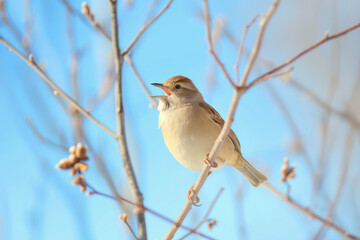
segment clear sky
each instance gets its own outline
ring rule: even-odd
[[[32,69],[0,43],[0,153],[0,240],[46,239],[57,240],[133,239],[118,216],[124,212],[132,215],[132,207],[120,208],[116,202],[97,196],[88,197],[70,184],[72,179],[67,172],[56,169],[55,165],[61,159],[67,157],[67,153],[38,139],[24,119],[29,119],[44,137],[67,147],[75,144],[71,119],[48,87]],[[269,182],[282,192],[286,192],[286,186],[280,182],[280,170],[285,156],[289,156],[291,163],[296,163],[296,179],[290,181],[292,197],[303,206],[308,206],[321,216],[326,217],[330,203],[334,201],[345,159],[350,159],[351,163],[342,192],[335,209],[333,219],[335,223],[360,237],[359,149],[359,134],[355,133],[350,148],[346,137],[351,128],[343,119],[331,115],[327,137],[325,166],[319,170],[326,175],[320,192],[313,193],[313,175],[303,154],[293,147],[297,134],[266,83],[249,91],[241,100],[232,127],[241,142],[243,155],[269,178]],[[205,25],[201,19],[202,1],[174,1],[169,10],[149,28],[136,46],[132,56],[141,76],[154,95],[161,92],[149,83],[162,82],[175,75],[183,75],[191,78],[209,103],[224,117],[228,110],[233,91],[210,55],[205,36]],[[72,51],[69,45],[69,24],[72,30],[76,49],[84,51],[77,65],[81,105],[88,108],[99,93],[111,65],[111,45],[101,35],[68,12],[60,0],[6,0],[6,12],[20,31],[25,33],[27,20],[32,16],[31,47],[35,60],[45,68],[49,76],[66,92],[73,96],[70,71]],[[218,224],[210,232],[204,225],[199,231],[216,239],[313,239],[322,225],[296,210],[262,187],[254,188],[234,169],[226,167],[210,176],[199,195],[202,206],[191,211],[184,224],[191,227],[200,220],[221,187],[225,189],[210,215]],[[186,193],[197,178],[199,172],[192,172],[179,164],[166,148],[158,124],[158,110],[149,107],[150,102],[142,90],[129,65],[125,62],[123,81],[126,124],[130,153],[146,206],[174,220],[186,201]],[[287,1],[283,0],[266,32],[260,56],[278,65],[321,38],[325,31],[335,33],[360,21],[360,2],[355,0],[311,1]],[[360,31],[358,30],[323,46],[296,62],[292,76],[323,99],[327,99],[332,78],[341,79],[331,104],[339,109],[346,109],[359,118],[358,104],[347,103],[359,80],[360,50]],[[326,114],[309,96],[279,79],[273,79],[270,84],[285,105],[304,142],[305,149],[313,166],[318,169],[322,143],[321,131]],[[121,195],[131,199],[131,195],[121,161],[119,149],[113,138],[88,119],[83,119],[84,130],[94,152],[101,155],[112,180]],[[209,4],[214,25],[224,22],[227,29],[236,39],[240,39],[244,26],[256,15],[266,12],[272,1],[219,1],[209,0]],[[129,9],[123,1],[119,3],[120,47],[126,47],[146,20],[165,5],[166,1],[158,1],[154,11],[149,13],[153,1],[135,1]],[[92,111],[93,115],[111,129],[116,130],[114,96],[112,89]],[[223,31],[216,50],[233,77],[237,49]],[[86,180],[99,190],[110,194],[110,189],[91,153]],[[161,239],[170,227],[169,223],[146,213],[149,239]],[[93,0],[88,3],[97,20],[109,30],[110,16],[107,1]],[[0,34],[24,53],[19,43],[5,24],[0,23]],[[245,46],[248,52],[256,39],[258,20],[250,30]],[[344,239],[341,235],[332,230],[327,230],[322,239]],[[254,78],[267,69],[258,61],[250,79]],[[73,0],[70,4],[81,11],[81,0]],[[240,67],[241,73],[248,58],[245,54]],[[175,239],[179,238],[187,232],[180,230]],[[132,217],[131,225],[135,228],[135,221]],[[199,239],[193,235],[188,239]]]

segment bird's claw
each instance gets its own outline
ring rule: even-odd
[[[198,204],[200,201],[199,197],[197,195],[196,198],[194,200],[192,199],[191,194],[194,193],[193,189],[194,185],[192,185],[189,190],[187,194],[187,198],[193,205],[197,207],[201,206],[201,204]]]
[[[214,168],[218,167],[218,165],[215,161],[212,163],[210,162],[209,157],[209,153],[207,153],[205,159],[204,160],[205,164],[206,164],[211,167]]]

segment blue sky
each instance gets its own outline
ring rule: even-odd
[[[67,153],[39,141],[24,120],[28,117],[42,134],[53,141],[69,146],[74,145],[71,120],[49,89],[34,71],[4,46],[0,44],[0,109],[2,113],[0,120],[1,143],[0,172],[0,239],[8,240],[39,239],[132,239],[124,225],[117,217],[125,211],[131,216],[131,208],[122,209],[113,201],[96,196],[87,197],[72,185],[70,175],[53,167]],[[267,175],[271,184],[284,193],[287,187],[279,181],[283,158],[289,155],[291,163],[296,163],[296,179],[291,181],[291,196],[304,206],[310,206],[321,216],[326,216],[329,204],[333,199],[340,176],[339,170],[344,161],[345,141],[350,125],[335,116],[331,116],[328,139],[325,186],[313,202],[312,195],[313,177],[302,154],[290,151],[289,144],[294,138],[293,130],[264,83],[246,93],[240,102],[233,127],[241,143],[244,156]],[[208,52],[204,24],[196,15],[203,10],[201,1],[174,1],[168,11],[145,33],[135,48],[133,60],[145,82],[154,94],[161,93],[149,83],[164,81],[174,75],[184,75],[192,79],[207,101],[224,117],[227,113],[233,91]],[[314,237],[321,225],[293,208],[262,187],[253,189],[235,169],[227,167],[211,175],[199,195],[203,205],[192,210],[184,224],[192,227],[202,218],[213,198],[222,186],[226,188],[209,217],[217,220],[217,225],[209,232],[204,225],[199,231],[217,239],[290,239],[308,239]],[[145,201],[145,205],[173,219],[178,215],[186,200],[186,193],[199,174],[182,167],[167,150],[158,127],[158,111],[149,107],[149,102],[127,63],[125,63],[123,81],[127,133],[131,156]],[[48,75],[67,93],[72,94],[70,75],[71,54],[67,32],[67,19],[71,20],[77,49],[86,49],[78,64],[81,105],[86,107],[98,93],[111,62],[111,45],[100,35],[77,18],[69,16],[61,1],[32,0],[31,5],[33,20],[31,43],[35,60],[46,68]],[[320,39],[326,31],[333,33],[359,22],[360,3],[356,0],[315,2],[310,1],[283,1],[268,27],[260,55],[277,65]],[[332,105],[343,110],[359,78],[360,53],[360,34],[358,30],[325,45],[297,61],[292,76],[315,93],[322,99],[326,99],[332,77],[336,77],[342,81],[336,89]],[[281,98],[298,127],[313,165],[317,166],[324,113],[310,98],[279,79],[273,79],[270,84]],[[334,222],[359,237],[359,184],[359,135],[355,134],[352,151],[350,155],[351,165],[343,192],[335,210]],[[131,199],[131,195],[122,165],[118,147],[114,139],[86,118],[84,124],[85,133],[96,153],[101,154],[112,179],[121,195]],[[213,21],[225,17],[227,29],[239,40],[244,27],[255,15],[265,13],[272,1],[209,1]],[[122,48],[128,45],[144,22],[152,1],[134,1],[133,7],[127,9],[124,2],[119,3],[120,44]],[[108,127],[115,130],[114,94],[112,90],[91,113]],[[8,14],[22,33],[28,15],[27,0],[6,1]],[[220,57],[232,75],[237,48],[223,35],[217,48]],[[170,224],[146,213],[149,239],[162,239]],[[86,174],[86,179],[99,190],[109,193],[109,187],[90,155],[90,169]],[[88,3],[97,20],[105,26],[109,25],[108,1],[93,0]],[[5,25],[0,25],[0,35],[20,49],[22,48]],[[250,30],[245,46],[247,50],[253,46],[257,31],[258,21]],[[250,75],[251,80],[267,69],[257,62],[255,71]],[[329,229],[323,239],[344,239],[337,233]],[[359,118],[358,104],[350,104],[349,111]],[[214,70],[215,84],[209,87],[209,70]],[[70,3],[80,11],[81,1],[75,0]],[[159,11],[166,2],[161,0],[155,10]],[[247,58],[243,58],[240,70],[244,69]],[[179,238],[187,232],[181,230],[175,237]],[[135,227],[135,220],[130,223]]]

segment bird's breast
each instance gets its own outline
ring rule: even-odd
[[[182,165],[192,170],[200,170],[204,163],[203,161],[205,156],[211,149],[216,139],[220,132],[220,129],[212,122],[201,108],[197,106],[190,106],[166,111],[160,112],[159,125],[162,131],[165,143],[172,154]]]

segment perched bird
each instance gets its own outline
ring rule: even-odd
[[[165,143],[169,150],[179,163],[191,170],[196,171],[201,170],[205,162],[210,162],[205,158],[210,151],[224,124],[224,121],[220,115],[215,109],[205,102],[203,97],[191,80],[183,76],[173,76],[162,84],[158,83],[151,84],[162,89],[166,94],[153,96],[159,99],[158,109],[160,113],[159,118],[159,126],[161,129]],[[257,170],[241,155],[240,144],[234,132],[230,130],[228,137],[221,148],[215,162],[217,163],[210,170],[219,169],[225,165],[230,165],[242,173],[251,184],[256,187],[268,179]]]

